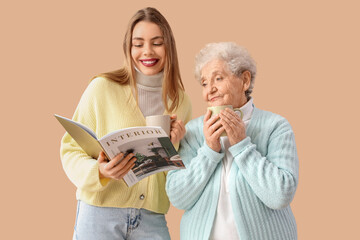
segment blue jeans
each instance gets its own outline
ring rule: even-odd
[[[159,240],[169,240],[170,237],[166,222],[165,215],[152,212],[144,209],[126,208],[121,208],[99,207],[89,205],[81,201],[78,201],[76,221],[74,231],[73,240],[140,240],[144,239]]]

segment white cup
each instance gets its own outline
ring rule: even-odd
[[[146,126],[154,126],[161,127],[165,132],[168,136],[170,136],[171,120],[170,116],[168,115],[155,115],[151,116],[147,116],[146,119]]]

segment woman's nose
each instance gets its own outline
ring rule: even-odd
[[[153,50],[152,46],[149,44],[145,44],[144,50],[144,54],[147,55],[152,55],[154,53]]]
[[[210,91],[209,89],[210,93],[213,93],[217,91],[217,89],[215,85],[210,84],[209,87]]]

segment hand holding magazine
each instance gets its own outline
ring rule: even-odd
[[[112,159],[122,151],[125,155],[133,153],[137,159],[133,168],[123,178],[127,185],[130,187],[142,179],[157,172],[186,168],[185,167],[180,157],[171,142],[168,136],[162,128],[158,127],[143,126],[141,127],[134,127],[118,130],[110,133],[99,139],[92,130],[81,124],[72,120],[55,114],[56,119],[60,122],[65,129],[84,151],[90,156],[97,159],[100,152],[104,151],[108,159]]]

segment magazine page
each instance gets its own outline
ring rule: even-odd
[[[96,135],[91,129],[84,125],[72,120],[61,116],[56,114],[54,114],[55,118],[63,125],[67,123],[70,124],[75,125],[80,128],[81,128],[89,134],[95,139],[97,139],[97,137]]]
[[[137,159],[134,166],[124,178],[129,187],[133,185],[140,180],[152,174],[165,171],[183,168],[185,167],[180,157],[163,129],[159,127],[134,127],[117,131],[109,134],[100,139],[99,141],[111,159],[121,152],[126,154],[133,153]]]
[[[102,148],[97,139],[96,135],[92,130],[85,126],[79,123],[72,120],[55,114],[56,119],[58,120],[65,129],[77,143],[88,155],[96,159],[97,159],[99,154],[102,149]]]

